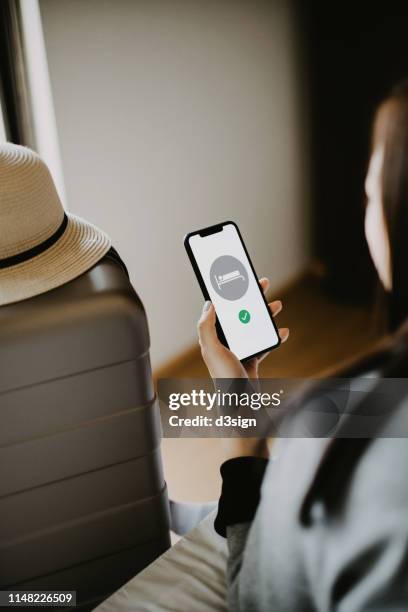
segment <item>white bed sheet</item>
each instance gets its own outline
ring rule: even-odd
[[[213,525],[215,512],[211,512],[200,524],[171,548],[96,608],[94,612],[156,612],[160,611],[173,612],[227,612],[225,576],[227,555],[226,540],[215,533]]]

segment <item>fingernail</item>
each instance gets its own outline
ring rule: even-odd
[[[208,301],[205,301],[203,308],[203,312],[208,311],[209,307],[210,309],[211,301],[206,300]]]

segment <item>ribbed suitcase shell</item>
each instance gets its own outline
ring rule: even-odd
[[[0,308],[0,588],[77,590],[78,607],[90,608],[148,564],[169,546],[168,505],[160,453],[160,420],[150,371],[148,327],[143,307],[120,264],[106,257],[94,268],[68,284],[35,298]]]

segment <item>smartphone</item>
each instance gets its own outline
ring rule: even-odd
[[[232,221],[227,222],[189,233],[183,241],[191,263],[196,275],[205,299],[213,303],[217,317],[217,332],[221,342],[231,350],[243,362],[279,346],[280,338],[276,326],[237,225]]]

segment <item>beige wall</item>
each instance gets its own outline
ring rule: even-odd
[[[181,238],[190,230],[228,219],[238,221],[259,275],[269,275],[274,286],[283,283],[306,265],[310,254],[307,221],[307,168],[305,148],[304,106],[291,1],[173,0],[41,0],[40,4],[64,170],[68,208],[106,229],[129,267],[132,280],[146,306],[151,330],[153,364],[158,366],[195,340],[195,323],[203,301],[184,252]]]

